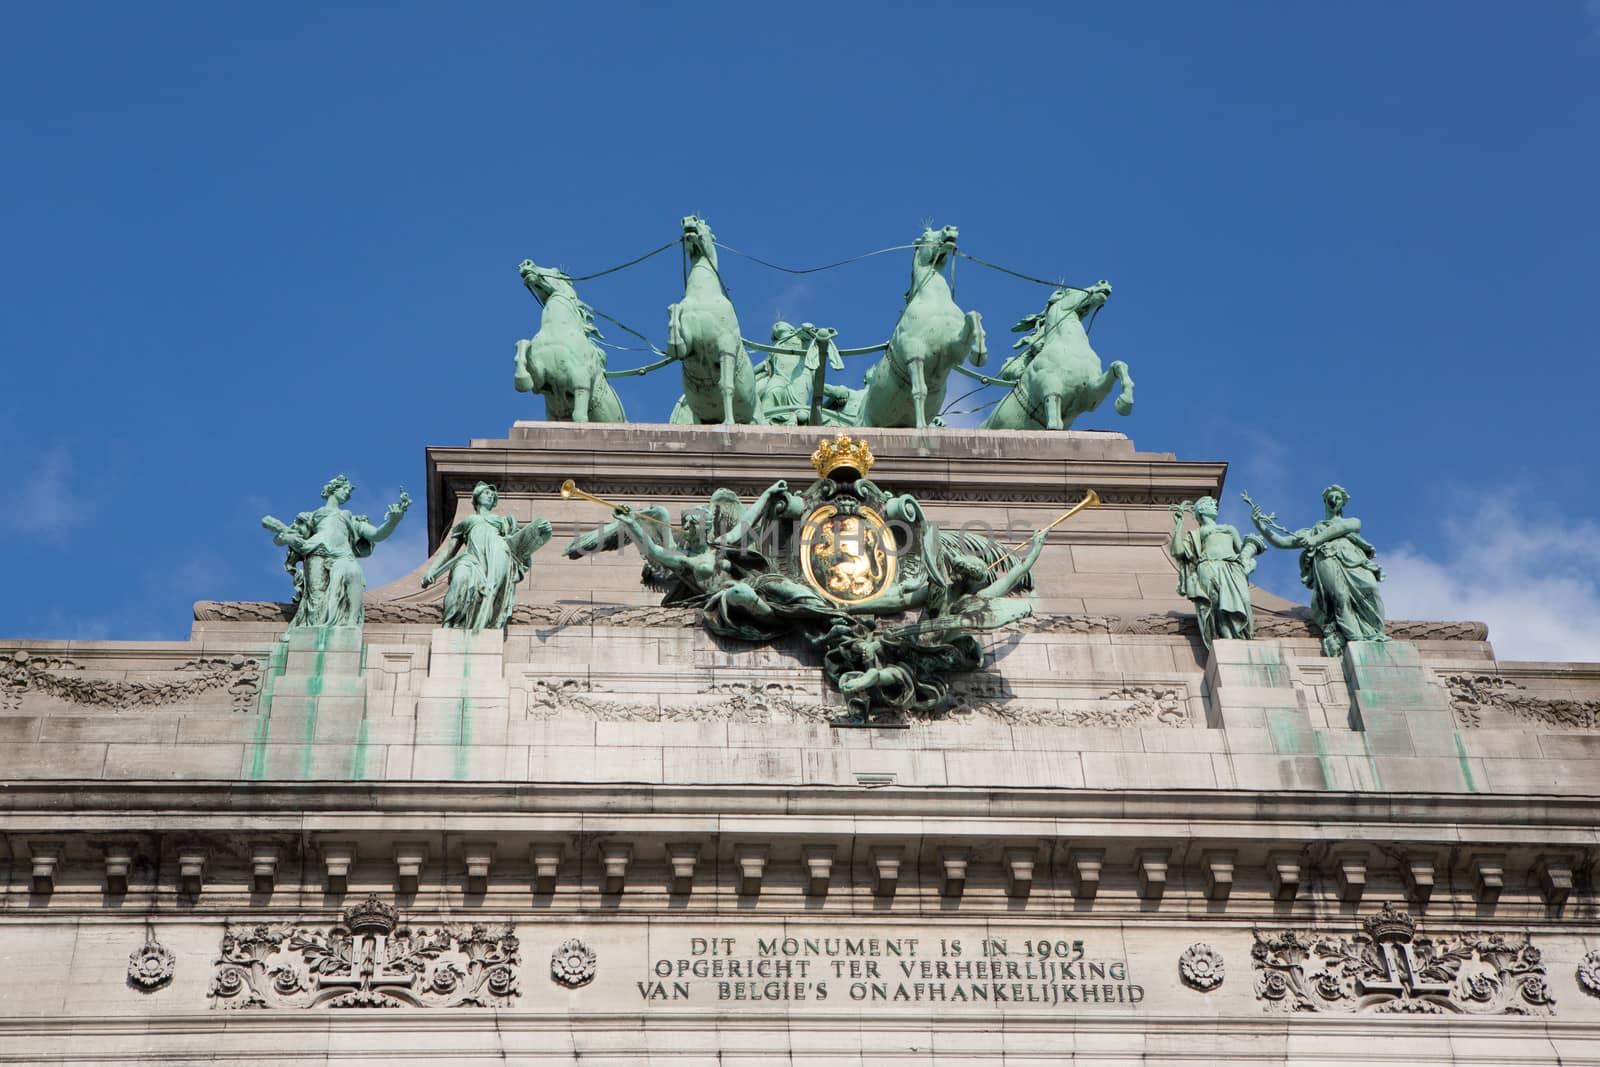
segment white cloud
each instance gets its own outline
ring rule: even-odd
[[[1486,621],[1497,656],[1507,660],[1600,661],[1600,521],[1535,515],[1532,509],[1505,501],[1483,503],[1462,517],[1445,523],[1438,545],[1424,548],[1408,544],[1380,555],[1388,576],[1381,589],[1389,618]]]
[[[31,464],[30,473],[0,511],[6,523],[16,528],[42,533],[53,534],[72,526],[87,513],[81,502],[86,496],[74,491],[73,464],[68,449],[56,445]]]

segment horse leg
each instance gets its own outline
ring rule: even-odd
[[[981,323],[981,315],[975,309],[966,313],[963,343],[970,351],[970,360],[972,365],[980,367],[986,363],[987,356],[986,335]]]
[[[1111,363],[1110,370],[1121,383],[1122,389],[1114,405],[1119,415],[1126,416],[1130,414],[1134,405],[1134,383],[1129,372],[1129,368],[1125,362],[1118,360]]]
[[[724,352],[720,358],[719,388],[723,398],[724,419],[722,424],[731,425],[735,421],[733,397],[734,396],[735,355],[731,352]]]
[[[911,383],[911,390],[916,428],[923,429],[927,427],[926,412],[926,399],[929,392],[924,373],[924,357],[919,356],[908,359],[908,370]]]
[[[529,366],[529,351],[531,347],[531,340],[519,340],[516,345],[514,360],[514,385],[517,392],[533,392],[534,385]]]
[[[572,422],[585,423],[590,421],[590,404],[591,390],[589,386],[575,388],[574,395],[574,404],[572,416]]]
[[[1046,428],[1050,430],[1064,430],[1062,415],[1062,398],[1060,393],[1050,393],[1045,398],[1046,420]]]
[[[667,349],[666,353],[669,358],[676,360],[684,359],[684,341],[681,322],[681,304],[670,304],[669,309],[669,321]]]

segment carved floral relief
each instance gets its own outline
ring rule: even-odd
[[[448,924],[430,928],[401,925],[396,909],[373,897],[344,911],[341,922],[327,929],[287,924],[264,924],[225,932],[208,993],[215,1008],[392,1008],[509,1007],[519,994],[519,943],[510,926]]]
[[[1179,959],[1179,974],[1185,984],[1202,992],[1209,991],[1220,986],[1226,976],[1222,954],[1208,944],[1196,943],[1185,950]]]
[[[597,955],[583,940],[569,939],[560,944],[552,954],[551,963],[552,981],[569,988],[578,988],[592,981],[597,971]]]
[[[1369,917],[1353,938],[1315,931],[1254,932],[1253,967],[1258,973],[1254,992],[1269,1010],[1288,1012],[1358,1012],[1501,1015],[1550,1015],[1555,1010],[1540,952],[1525,936],[1479,933],[1434,937],[1417,936],[1414,918],[1386,903],[1381,911]]]
[[[174,955],[157,941],[152,934],[147,933],[146,942],[130,954],[127,970],[129,984],[144,991],[154,991],[168,984],[174,976],[176,961]]]

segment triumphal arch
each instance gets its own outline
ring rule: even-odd
[[[260,549],[284,559],[284,585],[251,602],[198,602],[188,642],[0,642],[0,1063],[793,1065],[1600,1064],[1600,930],[1593,880],[1600,812],[1600,664],[1504,662],[1475,621],[1391,619],[1382,600],[1384,529],[1359,521],[1361,472],[1223,525],[1225,462],[1143,450],[1121,433],[1070,427],[1090,412],[1107,424],[1135,403],[1128,363],[1103,364],[1088,338],[1111,285],[1051,286],[1018,309],[1016,354],[985,365],[994,323],[956,304],[946,280],[961,234],[932,226],[906,247],[912,280],[887,341],[852,346],[828,325],[778,323],[751,340],[722,284],[734,266],[704,220],[691,215],[668,246],[685,260],[684,298],[669,307],[656,361],[628,367],[604,346],[616,322],[578,294],[585,279],[525,261],[519,274],[538,304],[537,331],[516,345],[512,387],[544,396],[508,432],[428,449],[426,501],[363,502],[334,459],[262,525]],[[368,589],[362,564],[401,523],[426,523],[431,557],[404,580]],[[682,377],[669,422],[630,421],[610,380],[638,371]],[[1281,600],[1250,583],[1260,554],[1297,553],[1306,603]],[[957,372],[993,390],[982,427],[947,426]]]

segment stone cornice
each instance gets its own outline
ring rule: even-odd
[[[519,823],[556,822],[572,830],[635,827],[660,819],[704,819],[707,829],[729,831],[746,819],[774,829],[790,820],[811,826],[822,820],[860,831],[917,821],[919,832],[938,833],[940,819],[1030,824],[1036,833],[1047,823],[1072,836],[1161,832],[1192,838],[1241,833],[1256,837],[1279,829],[1326,837],[1330,828],[1364,827],[1386,839],[1418,838],[1445,842],[1526,828],[1566,831],[1576,841],[1600,843],[1600,784],[1594,797],[1162,790],[787,787],[595,784],[449,783],[0,781],[0,829],[12,832],[57,830],[68,815],[76,831],[101,832],[141,827],[240,828],[239,816],[250,815],[249,829],[267,832],[341,821],[349,824],[424,813],[439,820],[438,830],[517,829]]]
[[[470,447],[431,447],[427,451],[430,546],[436,547],[455,514],[456,502],[480,479],[495,481],[503,495],[554,495],[563,479],[573,478],[590,491],[646,495],[654,499],[703,500],[718,485],[751,495],[780,478],[801,482],[810,476],[809,456],[820,434],[810,428],[626,426],[519,423],[508,440],[474,440]],[[1111,505],[1160,505],[1220,492],[1226,470],[1225,462],[1180,462],[1167,453],[1141,453],[1120,433],[1009,433],[946,429],[932,431],[864,429],[879,459],[870,476],[882,486],[937,502],[1059,502],[1074,499],[1091,486]]]

